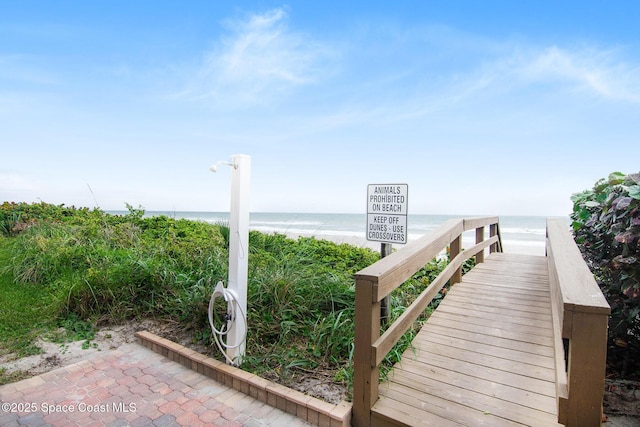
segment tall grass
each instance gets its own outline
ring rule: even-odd
[[[12,353],[15,358],[39,353],[39,348],[35,345],[35,341],[38,336],[54,327],[56,320],[56,301],[52,301],[47,291],[37,286],[16,286],[9,270],[0,268],[0,316],[0,356]],[[11,257],[13,242],[9,239],[0,236],[0,267],[8,264]]]
[[[38,299],[46,294],[48,318],[79,319],[93,323],[118,322],[137,317],[166,317],[178,322],[193,332],[194,338],[210,345],[211,337],[207,320],[207,306],[215,284],[227,277],[228,247],[225,224],[212,224],[161,217],[143,218],[142,211],[130,209],[130,215],[114,216],[98,211],[77,210],[39,204],[3,206],[6,215],[14,215],[9,208],[18,206],[22,217],[30,219],[29,227],[14,236],[0,241],[5,248],[10,244],[12,252],[5,251],[4,281],[11,280],[13,288],[37,290]],[[249,328],[244,369],[269,376],[288,377],[300,369],[333,372],[336,379],[350,384],[352,376],[350,364],[353,353],[354,321],[354,273],[376,261],[380,256],[372,250],[310,238],[291,239],[279,234],[270,235],[252,231],[250,235],[247,324]],[[391,315],[395,319],[430,282],[445,265],[445,261],[434,261],[392,294]],[[418,322],[390,354],[382,368],[391,366],[408,345],[418,326]],[[1,319],[2,328],[8,320]]]

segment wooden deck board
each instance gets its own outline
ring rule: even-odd
[[[456,300],[462,304],[481,305],[483,306],[476,309],[481,310],[504,309],[511,310],[515,308],[513,303],[512,303],[507,300],[497,299],[493,296],[488,296],[478,295],[476,292],[473,296],[460,293],[457,293],[453,295],[448,295],[449,301]],[[549,304],[545,303],[537,304],[530,304],[519,304],[518,307],[521,313],[528,312],[548,315],[549,308]]]
[[[517,306],[524,305],[525,307],[532,306],[548,309],[550,306],[550,297],[528,294],[520,292],[506,290],[497,286],[489,287],[484,284],[469,282],[454,285],[454,288],[467,288],[467,292],[456,293],[463,297],[478,299],[488,299],[497,303],[503,302],[508,304]]]
[[[537,318],[532,318],[526,315],[521,315],[522,312],[518,311],[516,307],[512,311],[504,310],[500,311],[494,310],[490,311],[486,311],[476,308],[465,306],[461,306],[457,304],[444,304],[439,308],[439,312],[448,313],[455,316],[461,316],[465,318],[478,318],[483,322],[487,321],[495,322],[501,325],[505,328],[510,328],[514,325],[521,325],[529,327],[533,325],[537,333],[551,336],[552,332],[550,316],[542,315]],[[548,332],[543,331],[548,329]]]
[[[530,336],[524,335],[519,331],[508,330],[497,328],[488,328],[487,326],[466,322],[457,321],[453,316],[448,318],[444,316],[432,316],[427,323],[434,323],[452,330],[459,330],[488,336],[489,337],[496,337],[523,343],[542,345],[553,349],[553,339],[549,337],[538,335],[532,335]],[[457,336],[452,331],[452,336]]]
[[[472,351],[481,354],[489,355],[508,360],[518,360],[528,364],[547,368],[553,356],[550,354],[545,355],[528,351],[517,350],[498,346],[483,339],[482,341],[474,340],[467,337],[461,338],[453,337],[443,333],[435,328],[431,328],[429,334],[424,334],[416,338],[417,342],[423,343],[427,347],[430,343],[446,345],[456,349]]]
[[[490,276],[486,277],[474,274],[463,283],[455,286],[465,286],[474,288],[474,293],[483,294],[494,294],[497,292],[501,294],[519,294],[520,296],[541,301],[549,301],[548,288],[538,287],[536,283],[532,282],[528,282],[531,287],[530,289],[522,288],[521,283],[517,283],[514,278],[504,279],[504,282],[500,283],[486,283],[490,280]]]
[[[516,334],[519,340],[527,340],[529,336],[539,336],[542,338],[548,338],[550,343],[552,340],[551,329],[543,328],[532,323],[528,325],[518,324],[513,322],[507,323],[503,322],[502,319],[496,319],[490,316],[483,317],[481,316],[473,316],[473,313],[469,313],[460,310],[456,313],[451,313],[444,308],[440,311],[436,311],[431,317],[442,318],[460,323],[466,323],[479,326],[488,330],[490,328],[502,330],[506,333]]]
[[[514,312],[514,305],[495,305],[493,300],[489,298],[484,299],[476,298],[467,298],[469,299],[458,298],[458,295],[449,295],[448,299],[450,302],[455,300],[456,302],[455,306],[467,310],[472,310],[479,313],[485,313],[489,314],[494,313],[499,315],[507,313],[516,317],[525,319],[529,319],[530,322],[542,321],[546,321],[549,315],[547,309],[543,308],[535,308],[532,310],[530,306],[518,306],[519,310]]]
[[[375,420],[393,420],[401,425],[447,425],[443,420],[459,425],[475,426],[484,425],[557,425],[555,390],[555,367],[551,311],[546,257],[504,254],[493,254],[463,277],[462,282],[453,286],[392,372],[379,389],[380,398],[372,410]]]
[[[546,395],[535,393],[483,378],[470,377],[447,368],[436,366],[426,375],[414,371],[419,368],[415,364],[420,362],[402,363],[393,374],[393,379],[415,381],[413,389],[415,394],[416,385],[423,391],[427,390],[425,384],[435,384],[431,389],[432,394],[440,394],[446,390],[449,394],[464,395],[470,392],[477,393],[477,396],[466,397],[464,401],[482,401],[482,405],[477,408],[484,410],[487,405],[495,405],[500,406],[508,402],[527,408],[546,413],[550,397]],[[494,401],[495,397],[500,400]]]
[[[433,401],[440,398],[444,403],[440,407],[445,407],[454,401],[458,410],[472,413],[472,422],[479,418],[485,420],[488,413],[511,421],[517,424],[522,424],[531,419],[545,420],[547,424],[555,415],[535,408],[535,406],[545,406],[544,398],[533,399],[523,391],[498,384],[473,382],[458,375],[451,375],[445,370],[439,370],[439,379],[425,376],[417,376],[412,372],[398,369],[395,375],[396,380],[415,381],[420,387],[422,400],[416,398],[416,389],[404,386],[404,394],[415,397],[413,401],[422,403],[425,399],[422,395],[428,395],[426,399]],[[388,387],[402,390],[397,381],[388,383]],[[448,416],[445,412],[439,411],[442,417]],[[381,387],[387,387],[386,383]],[[410,402],[407,398],[406,402]]]
[[[455,337],[459,338],[465,342],[470,342],[483,343],[497,349],[503,349],[519,351],[526,353],[539,355],[553,358],[554,354],[552,350],[542,352],[541,344],[516,341],[511,339],[466,331],[458,329],[455,333]],[[428,337],[439,335],[449,338],[452,334],[450,332],[450,327],[439,325],[433,322],[429,322],[430,333]]]

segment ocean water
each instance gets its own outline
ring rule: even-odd
[[[270,233],[276,232],[293,236],[314,236],[331,240],[341,243],[347,243],[379,249],[380,243],[366,240],[366,214],[324,214],[302,213],[250,213],[250,229]],[[502,241],[505,252],[544,255],[546,218],[538,216],[499,216]],[[411,215],[407,217],[408,242],[413,241],[431,232],[447,220],[453,218],[462,218],[462,216],[444,215]],[[146,215],[166,215],[172,217],[204,221],[212,223],[229,221],[229,212],[150,212]],[[463,234],[463,246],[471,246],[475,240],[474,231]],[[394,244],[394,247],[399,249],[402,245]],[[485,232],[488,237],[488,228]]]

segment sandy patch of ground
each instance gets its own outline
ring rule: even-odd
[[[0,369],[4,369],[7,373],[22,371],[25,377],[38,375],[59,367],[65,366],[95,356],[101,352],[117,349],[124,344],[135,343],[135,332],[146,330],[205,354],[210,351],[206,346],[194,344],[190,331],[186,331],[176,323],[164,320],[142,319],[144,320],[133,320],[121,325],[114,325],[100,328],[96,331],[93,339],[88,341],[83,340],[71,342],[55,342],[42,337],[35,343],[41,350],[41,354],[16,359],[14,355],[8,354],[0,357]],[[65,336],[62,329],[60,335]]]
[[[96,332],[94,339],[90,341],[54,342],[40,337],[35,343],[41,350],[41,354],[15,359],[15,355],[9,354],[0,357],[0,369],[4,369],[6,373],[21,371],[25,377],[35,376],[63,366],[69,365],[85,359],[93,357],[98,353],[115,349],[124,344],[135,342],[135,332],[142,329],[153,322],[132,322],[122,325],[103,328]]]

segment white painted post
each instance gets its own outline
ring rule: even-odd
[[[235,310],[236,318],[232,320],[226,343],[229,347],[228,357],[234,361],[236,366],[240,366],[244,355],[246,346],[245,341],[247,330],[247,322],[246,318],[247,308],[248,266],[249,242],[249,195],[250,173],[250,156],[241,154],[232,156],[231,193],[231,199],[229,229],[229,268],[227,289],[235,292],[239,310]]]

